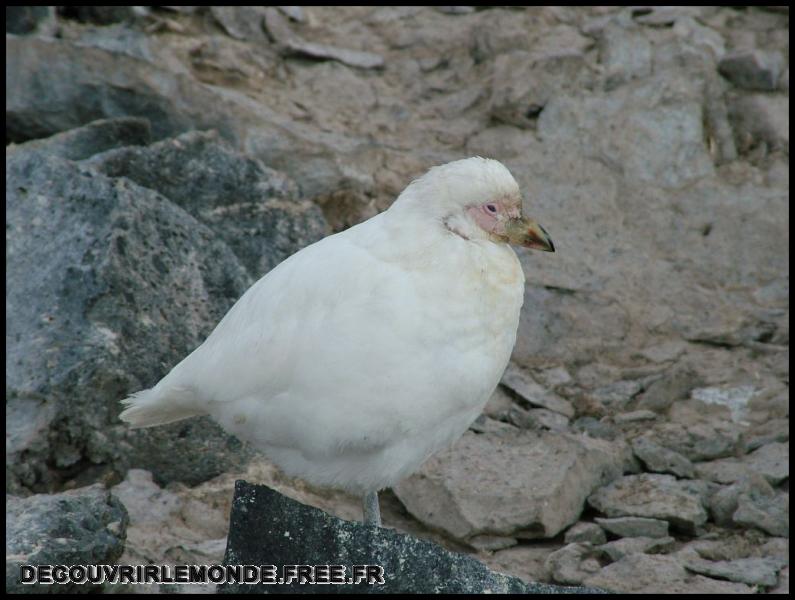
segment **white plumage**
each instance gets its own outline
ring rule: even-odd
[[[408,186],[388,210],[346,231],[328,237],[291,256],[254,284],[229,311],[205,342],[181,362],[154,387],[129,397],[121,418],[136,426],[151,426],[201,414],[211,414],[227,431],[252,443],[287,473],[315,484],[366,494],[390,486],[417,469],[429,456],[456,440],[479,414],[503,373],[514,345],[523,298],[524,276],[516,255],[506,241],[551,250],[551,243],[541,227],[520,215],[521,199],[516,181],[499,161],[472,157],[435,168]],[[489,222],[494,205],[503,213]]]

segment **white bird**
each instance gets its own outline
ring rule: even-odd
[[[364,522],[381,526],[377,494],[418,469],[425,460],[460,437],[481,412],[506,367],[515,342],[525,282],[523,271],[510,243],[554,252],[548,233],[533,220],[522,216],[520,188],[506,167],[496,160],[474,157],[435,167],[410,184],[387,210],[362,223],[312,244],[286,259],[249,288],[224,317],[207,339],[152,388],[130,396],[120,417],[137,428],[158,425],[208,413],[229,432],[252,443],[285,472],[316,485],[347,490],[364,496]]]

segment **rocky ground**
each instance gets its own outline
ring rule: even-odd
[[[789,9],[772,7],[555,7],[474,9],[470,7],[121,7],[7,8],[7,494],[7,589],[13,589],[16,564],[29,561],[208,563],[222,560],[235,478],[261,483],[346,519],[360,518],[358,500],[286,479],[257,455],[203,418],[145,431],[130,431],[118,421],[119,399],[156,381],[203,338],[248,285],[292,252],[385,209],[406,184],[432,165],[475,154],[503,160],[525,191],[526,210],[546,226],[558,250],[553,256],[518,250],[527,278],[523,316],[511,364],[482,416],[452,449],[434,458],[419,473],[382,494],[386,525],[476,556],[493,569],[529,580],[634,592],[788,592]],[[53,502],[64,509],[60,521],[47,520]]]

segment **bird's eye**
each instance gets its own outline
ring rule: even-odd
[[[487,211],[493,214],[497,212],[497,206],[494,204],[486,204],[485,207]]]

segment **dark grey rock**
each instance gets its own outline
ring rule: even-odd
[[[380,585],[355,584],[306,586],[295,583],[278,586],[279,591],[318,593],[371,592],[386,593],[580,593],[599,593],[596,589],[563,587],[528,582],[488,570],[482,563],[469,556],[452,553],[428,541],[417,539],[388,529],[365,526],[359,523],[343,521],[314,508],[300,504],[266,487],[237,480],[230,521],[230,530],[223,564],[287,565],[291,564],[328,565],[346,565],[346,577],[350,575],[352,565],[381,565],[384,583]],[[228,584],[218,587],[220,593],[260,593],[272,591],[274,586],[262,585]]]
[[[60,593],[97,591],[89,586],[73,584],[41,585],[23,585],[20,581],[20,565],[69,565],[114,564],[123,552],[128,521],[127,513],[120,501],[100,484],[52,495],[40,494],[24,497],[6,495],[6,593]]]
[[[100,25],[107,25],[133,19],[136,15],[134,7],[130,6],[63,6],[58,9],[59,15],[64,18]]]
[[[209,418],[194,419],[164,427],[133,431],[117,421],[121,399],[131,392],[151,386],[202,341],[252,281],[229,248],[206,227],[164,197],[125,178],[114,179],[87,171],[74,163],[38,150],[11,152],[6,159],[7,337],[6,385],[8,422],[7,475],[12,489],[22,486],[35,490],[51,489],[91,465],[106,468],[146,467],[160,480],[199,483],[243,462],[248,455],[237,440],[223,433]]]
[[[42,23],[52,19],[54,15],[53,7],[43,6],[6,6],[6,32],[12,34],[21,35],[33,33],[37,30]]]
[[[258,278],[296,251],[322,238],[327,232],[327,225],[321,211],[315,204],[298,198],[297,185],[283,174],[268,168],[236,151],[215,132],[191,132],[178,137],[141,148],[128,147],[105,153],[96,157],[88,163],[110,177],[126,177],[142,186],[159,192],[213,230],[234,252],[253,277]]]
[[[365,140],[327,132],[282,115],[230,88],[202,85],[188,74],[167,69],[168,65],[136,59],[117,49],[109,50],[61,39],[6,35],[6,141],[17,142],[44,137],[101,119],[128,116],[139,116],[150,120],[153,140],[160,140],[192,130],[216,129],[222,137],[264,163],[287,173],[299,184],[302,193],[311,199],[325,200],[333,204],[340,193],[355,203],[366,203],[374,183],[372,175],[360,165],[372,152],[371,144]]]
[[[779,79],[785,66],[785,61],[783,55],[777,51],[768,52],[756,49],[749,49],[728,53],[719,61],[719,72],[736,86],[747,90],[766,91],[776,91]]]
[[[222,127],[224,122],[213,118],[217,112],[210,109],[206,92],[184,76],[173,74],[151,64],[125,55],[90,46],[83,46],[59,39],[6,36],[6,67],[7,71],[6,114],[7,139],[16,142],[45,137],[101,119],[138,115],[150,121],[154,140],[181,133],[197,124],[200,128]],[[194,104],[184,102],[190,95]]]
[[[124,146],[142,146],[151,142],[151,129],[148,119],[133,117],[121,117],[113,119],[99,120],[82,127],[64,132],[42,139],[32,140],[19,145],[11,145],[6,151],[13,152],[35,150],[42,150],[49,154],[71,160],[80,160],[88,158],[96,154]]]

